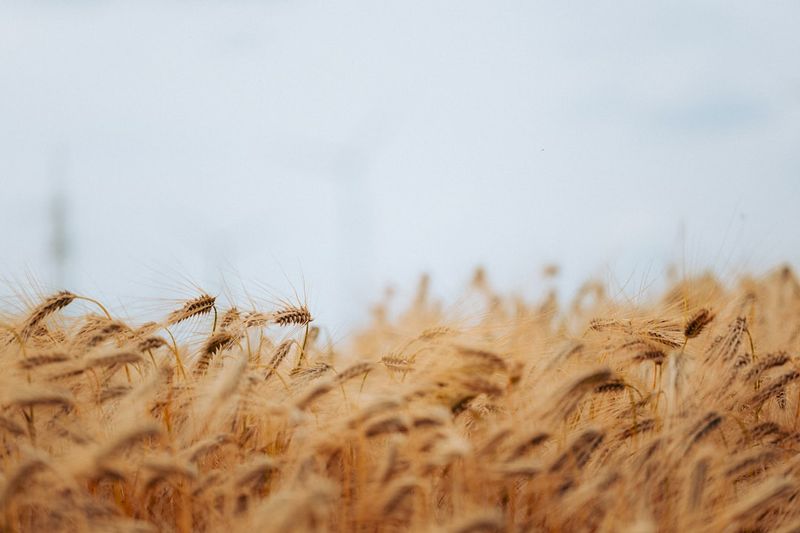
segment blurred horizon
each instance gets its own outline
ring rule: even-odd
[[[411,294],[421,273],[429,273],[436,292],[451,298],[480,265],[499,288],[540,295],[554,285],[566,296],[588,278],[599,277],[629,295],[662,281],[670,264],[685,274],[711,269],[724,276],[800,262],[800,214],[800,32],[796,32],[800,3],[733,4],[720,1],[547,3],[539,2],[293,2],[22,2],[0,2],[0,168],[4,193],[0,199],[0,277],[16,282],[32,272],[45,286],[86,292],[119,304],[164,295],[153,283],[186,285],[188,279],[215,294],[227,285],[270,285],[281,298],[306,290],[319,321],[343,332],[362,320],[389,284]],[[554,263],[562,267],[557,281],[541,279],[541,268]]]

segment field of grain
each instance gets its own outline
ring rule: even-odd
[[[165,312],[160,322],[139,323],[109,313],[100,301],[66,291],[40,297],[0,317],[0,531],[443,531],[465,533],[500,531],[800,531],[800,386],[800,283],[788,266],[762,277],[720,281],[709,275],[683,279],[651,301],[611,298],[600,283],[587,283],[573,301],[561,302],[552,294],[537,303],[495,292],[479,270],[455,312],[429,296],[425,279],[407,310],[375,307],[371,324],[335,345],[307,307],[292,301],[265,310],[201,293]]]

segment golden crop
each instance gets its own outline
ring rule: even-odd
[[[552,295],[537,304],[493,292],[483,275],[477,276],[458,314],[444,310],[422,290],[409,309],[396,315],[379,306],[370,325],[354,335],[343,347],[334,346],[303,304],[256,310],[200,294],[165,315],[161,322],[135,323],[110,314],[98,301],[63,290],[0,322],[0,531],[448,531],[465,533],[491,531],[800,531],[800,385],[800,283],[787,266],[761,279],[744,278],[727,287],[709,275],[680,281],[660,298],[637,303],[609,298],[599,284],[589,284],[566,306]]]

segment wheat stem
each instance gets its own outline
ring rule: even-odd
[[[102,311],[105,315],[107,319],[112,320],[112,318],[110,314],[103,304],[101,304],[98,300],[88,297],[79,295],[75,295],[74,298],[90,302],[98,306]]]

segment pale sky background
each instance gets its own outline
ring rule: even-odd
[[[179,286],[181,272],[214,293],[223,274],[230,284],[269,285],[286,295],[287,279],[309,292],[311,306],[322,322],[342,330],[359,320],[387,283],[411,290],[420,271],[430,272],[438,292],[448,295],[466,283],[475,265],[483,264],[499,287],[541,293],[540,268],[551,261],[562,265],[561,290],[568,291],[589,276],[599,276],[613,284],[640,287],[661,278],[672,261],[693,272],[712,267],[723,274],[762,270],[784,261],[800,265],[800,5],[797,1],[539,2],[405,0],[401,2],[223,1],[0,1],[0,274],[13,282],[33,273],[48,287],[57,288],[51,245],[53,190],[64,187],[69,250],[66,285],[119,305],[160,294],[156,286]]]

